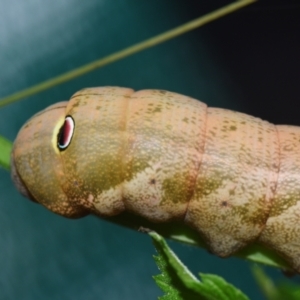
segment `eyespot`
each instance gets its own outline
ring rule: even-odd
[[[69,145],[70,145],[74,131],[75,125],[75,123],[72,117],[71,116],[67,116],[65,119],[64,123],[60,129],[58,134],[57,137],[57,145],[58,147],[61,151],[66,150]]]

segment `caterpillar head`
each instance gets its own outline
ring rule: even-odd
[[[124,111],[129,96],[134,92],[130,89],[115,87],[98,87],[84,89],[76,92],[68,102],[61,102],[49,107],[32,117],[21,129],[14,143],[11,159],[12,177],[18,190],[25,196],[41,204],[52,211],[66,217],[74,218],[83,216],[89,213],[94,213],[104,217],[114,216],[124,211],[124,204],[122,200],[122,183],[124,179],[121,166],[123,157],[124,142],[126,138],[123,127],[125,118]]]
[[[34,115],[21,129],[14,143],[13,150],[11,154],[11,174],[15,185],[22,195],[36,202],[41,204],[55,213],[68,217],[73,218],[81,217],[87,214],[86,210],[82,206],[75,203],[65,193],[66,182],[63,165],[61,159],[60,152],[65,150],[71,142],[75,124],[73,119],[69,116],[65,116],[66,107],[68,102],[59,102]]]

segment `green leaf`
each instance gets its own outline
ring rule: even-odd
[[[276,287],[273,281],[266,275],[262,269],[256,265],[252,267],[252,272],[254,276],[254,277],[261,289],[266,298],[272,300],[279,300],[280,298],[280,294],[276,288]]]
[[[278,290],[280,294],[281,298],[280,299],[298,300],[300,299],[300,292],[299,285],[288,283],[283,283],[278,286]]]
[[[161,237],[153,232],[149,234],[152,236],[154,244],[159,255],[153,257],[159,269],[163,273],[153,277],[158,286],[165,292],[164,296],[158,298],[164,300],[170,300],[199,299],[207,299],[200,296],[189,288],[187,288],[178,275],[177,270],[173,268],[169,262],[169,258],[166,252],[171,251],[167,245]],[[199,281],[191,274],[187,274],[187,280],[191,279],[192,280]],[[170,255],[177,259],[174,253]]]
[[[263,269],[258,266],[254,266],[252,269],[252,273],[253,273],[255,279],[260,287],[260,288],[267,299],[272,300],[279,300],[283,299],[294,300],[299,300],[300,298],[300,290],[298,285],[296,285],[289,283],[283,283],[279,285],[274,283],[267,275],[263,270]]]
[[[229,299],[227,300],[235,299],[246,300],[249,298],[238,289],[232,285],[226,282],[222,277],[212,274],[201,274],[200,272],[200,276],[204,285],[211,288],[214,292],[215,296],[221,298],[214,298],[217,299]]]
[[[10,168],[10,155],[12,147],[12,143],[4,137],[0,136],[0,166],[7,170],[11,169]]]
[[[159,255],[157,256],[153,256],[156,263],[159,269],[162,273],[153,277],[156,283],[165,293],[165,295],[161,297],[159,297],[159,299],[164,300],[169,300],[173,299],[176,300],[180,300],[184,298],[181,294],[180,296],[180,290],[182,290],[182,288],[177,288],[177,286],[181,284],[178,282],[177,278],[170,269],[164,256],[163,255]]]
[[[247,300],[248,298],[239,290],[220,277],[215,275],[205,274],[201,274],[202,282],[195,277],[179,259],[175,254],[168,246],[164,239],[160,235],[155,232],[150,232],[149,234],[152,238],[156,249],[159,255],[154,257],[155,260],[162,274],[154,276],[154,279],[159,287],[166,293],[158,299],[167,300],[182,300],[187,299],[191,300],[195,299],[212,300],[232,300],[236,299],[241,300]]]

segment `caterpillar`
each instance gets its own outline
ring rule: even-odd
[[[25,196],[56,213],[69,218],[80,218],[90,213],[107,218],[130,212],[154,223],[179,221],[193,228],[202,236],[211,252],[222,257],[227,257],[255,241],[278,252],[296,271],[300,271],[300,128],[295,126],[278,125],[241,113],[219,108],[211,108],[198,100],[172,92],[157,90],[134,91],[128,88],[114,87],[98,87],[84,89],[74,94],[68,102],[59,102],[34,115],[21,129],[14,143],[11,158],[12,178],[18,190]]]

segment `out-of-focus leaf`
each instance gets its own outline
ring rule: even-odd
[[[268,300],[280,300],[284,299],[293,300],[299,300],[300,298],[300,290],[298,285],[294,285],[290,283],[275,284],[271,279],[272,278],[268,277],[261,267],[255,265],[252,269],[252,272],[260,288],[265,296]]]
[[[4,137],[0,136],[0,166],[8,170],[10,169],[10,155],[12,147],[12,143]]]
[[[278,291],[280,292],[281,298],[281,299],[298,300],[300,299],[300,290],[299,285],[288,283],[283,283],[278,286]]]

